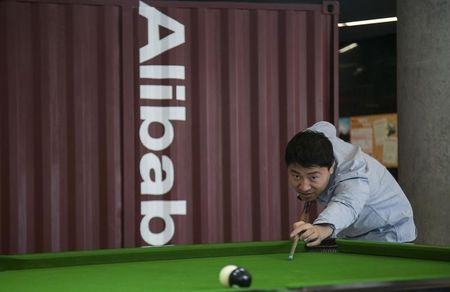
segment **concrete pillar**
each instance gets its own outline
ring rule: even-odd
[[[445,245],[450,245],[450,0],[397,0],[397,86],[398,108],[399,138],[399,181],[412,204],[415,215],[415,220],[419,235],[417,243]]]

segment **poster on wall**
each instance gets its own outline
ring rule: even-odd
[[[350,117],[350,142],[361,147],[363,151],[371,155],[388,168],[394,168],[398,167],[398,151],[397,114],[392,113],[390,114],[359,116]]]

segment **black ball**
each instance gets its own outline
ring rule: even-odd
[[[251,276],[249,272],[243,268],[235,265],[227,265],[222,268],[219,274],[219,280],[221,284],[225,287],[249,287],[251,284]]]
[[[231,287],[235,286],[242,287],[248,287],[251,285],[251,281],[252,279],[251,275],[248,271],[241,267],[239,267],[234,270],[231,273],[229,277],[229,286]]]

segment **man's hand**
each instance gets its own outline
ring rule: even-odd
[[[305,241],[307,246],[310,247],[319,245],[322,241],[330,236],[333,232],[333,228],[328,225],[316,225],[300,221],[293,224],[293,230],[290,236],[293,237],[299,234],[299,239]]]

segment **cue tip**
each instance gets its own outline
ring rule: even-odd
[[[288,258],[288,260],[293,260],[296,249],[298,244],[299,238],[299,237],[300,236],[296,235],[295,234],[294,239],[292,243],[292,245]]]

